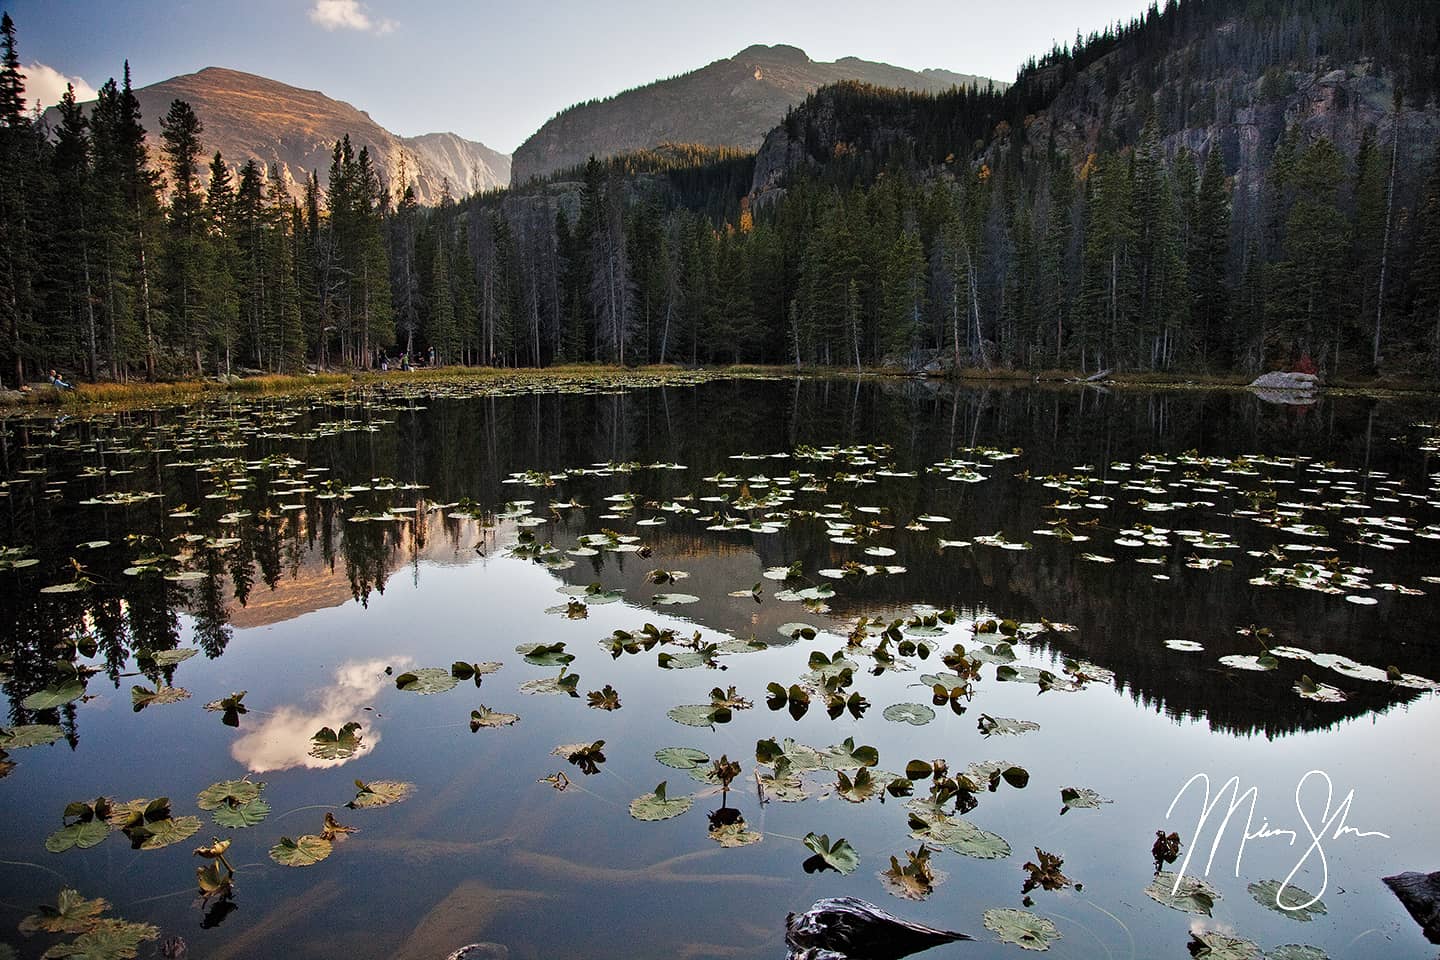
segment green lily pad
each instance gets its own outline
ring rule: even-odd
[[[63,730],[59,725],[41,724],[30,724],[0,729],[0,749],[16,749],[52,743],[63,737]]]
[[[1191,956],[1195,958],[1207,958],[1207,960],[1266,960],[1260,947],[1253,942],[1212,931],[1191,934],[1192,939],[1188,946]]]
[[[1004,838],[984,830],[967,820],[957,817],[940,817],[926,820],[912,818],[910,822],[912,829],[911,837],[976,859],[1000,859],[1010,855],[1011,847]]]
[[[570,663],[575,659],[574,655],[565,652],[566,643],[562,642],[558,642],[551,644],[523,644],[516,647],[516,652],[520,653],[526,662],[539,666],[563,666]]]
[[[666,747],[656,752],[654,756],[657,761],[672,768],[683,770],[689,770],[697,768],[710,762],[710,758],[705,752],[695,748],[685,747]]]
[[[844,771],[837,771],[837,780],[836,793],[845,800],[855,803],[860,803],[878,794],[883,789],[884,783],[869,772],[869,768],[861,767],[852,778]]]
[[[92,927],[79,935],[73,941],[52,946],[42,955],[45,960],[74,957],[83,960],[125,960],[136,957],[141,943],[157,939],[159,935],[159,929],[152,925],[135,923],[114,919],[100,919]]]
[[[170,704],[188,699],[191,695],[189,690],[183,688],[169,686],[159,683],[154,691],[139,685],[132,686],[131,697],[134,711],[138,712],[149,706]]]
[[[496,728],[513,725],[520,719],[518,715],[491,710],[482,704],[478,710],[472,710],[469,722],[472,732],[482,728]]]
[[[783,624],[777,628],[777,633],[790,641],[814,639],[818,632],[817,628],[809,624],[797,622]]]
[[[633,818],[644,821],[658,821],[672,818],[688,811],[693,803],[693,797],[668,798],[666,794],[667,782],[663,781],[658,784],[653,792],[632,800],[629,806],[630,813]]]
[[[347,723],[337,732],[328,727],[323,727],[312,736],[312,745],[308,755],[320,759],[345,759],[351,757],[359,750],[363,738],[359,722],[352,721]]]
[[[1002,735],[1019,735],[1040,729],[1040,725],[1032,721],[1000,717],[992,717],[987,714],[982,714],[978,721],[978,727],[983,736]]]
[[[1248,884],[1247,890],[1260,905],[1270,910],[1299,921],[1310,921],[1316,916],[1326,914],[1327,908],[1323,901],[1301,888],[1293,885],[1286,885],[1282,888],[1281,882],[1274,879]]]
[[[657,605],[684,605],[698,602],[700,598],[694,595],[679,593],[664,593],[652,595],[652,602]]]
[[[21,706],[27,710],[43,710],[57,707],[77,699],[85,694],[85,682],[77,677],[63,683],[44,688],[25,697],[21,702]]]
[[[802,843],[815,855],[805,863],[806,872],[811,872],[828,867],[846,875],[852,873],[857,869],[860,858],[858,854],[845,838],[839,838],[832,845],[827,834],[816,835],[812,831],[804,837]]]
[[[197,805],[203,810],[213,810],[227,804],[245,804],[259,798],[263,783],[241,779],[217,782],[202,790],[197,796]]]
[[[394,679],[397,689],[424,695],[442,693],[454,688],[460,681],[448,669],[442,668],[428,667],[402,673]]]
[[[718,825],[711,828],[708,833],[709,838],[725,848],[734,848],[746,846],[759,842],[763,839],[763,834],[751,831],[743,819],[732,823]]]
[[[147,819],[142,828],[132,829],[129,833],[133,840],[144,834],[138,845],[139,850],[156,850],[186,840],[195,834],[201,825],[198,818],[190,816],[168,817],[156,820]]]
[[[45,933],[79,933],[90,929],[97,924],[100,914],[110,908],[108,902],[102,898],[90,899],[84,898],[75,889],[65,888],[59,892],[56,906],[42,905],[38,908],[40,912],[26,917],[19,925],[19,930],[24,934]]]
[[[1180,877],[1168,871],[1161,871],[1144,890],[1145,894],[1154,900],[1173,909],[1192,914],[1210,916],[1215,903],[1222,899],[1218,891],[1205,880],[1189,876]]]
[[[725,722],[729,720],[731,713],[729,709],[711,704],[678,705],[667,711],[667,716],[675,722],[690,726],[703,727],[712,727],[718,722]]]
[[[1066,787],[1061,790],[1061,797],[1066,809],[1098,809],[1100,805],[1112,802],[1111,800],[1102,796],[1090,788],[1084,788]]]
[[[1028,911],[1010,908],[985,910],[983,921],[985,927],[995,933],[1001,942],[1014,944],[1028,950],[1041,951],[1047,950],[1052,942],[1062,937],[1053,922]]]
[[[312,865],[326,859],[332,851],[333,847],[332,841],[313,835],[303,835],[294,839],[282,836],[277,844],[270,849],[269,856],[275,862],[282,865],[294,867],[302,867]]]
[[[356,780],[355,784],[359,791],[354,799],[345,805],[351,809],[360,809],[386,806],[406,800],[414,791],[414,783],[380,780],[367,782]]]
[[[842,743],[826,748],[821,754],[825,766],[832,770],[850,769],[875,766],[878,762],[879,756],[878,751],[872,746],[864,745],[856,747],[853,738],[846,738]]]
[[[166,650],[138,654],[136,660],[159,667],[167,667],[176,665],[196,655],[199,651],[195,648],[178,648],[180,649]]]
[[[883,712],[883,716],[887,721],[908,723],[917,726],[922,726],[934,720],[936,715],[935,711],[927,705],[916,703],[899,703],[888,706]]]
[[[241,829],[253,826],[265,820],[271,811],[270,805],[263,799],[255,799],[245,803],[235,803],[227,802],[216,808],[213,814],[213,821],[220,826],[233,829]]]
[[[73,848],[84,849],[95,846],[108,837],[111,827],[103,820],[91,819],[69,824],[51,834],[45,841],[45,849],[52,853],[60,853]]]

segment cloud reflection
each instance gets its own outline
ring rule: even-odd
[[[260,722],[258,726],[235,741],[231,748],[232,756],[253,774],[299,767],[317,769],[337,767],[371,752],[381,739],[380,731],[361,712],[389,679],[384,671],[387,666],[403,667],[410,663],[409,657],[347,662],[336,668],[334,685],[315,692],[320,706],[310,709],[294,706],[281,706]],[[357,753],[345,759],[319,759],[309,755],[313,735],[323,726],[337,730],[349,721],[360,721],[363,739]]]

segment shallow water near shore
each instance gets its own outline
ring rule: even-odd
[[[886,380],[773,379],[662,386],[477,391],[447,382],[324,397],[266,398],[70,419],[11,419],[4,425],[0,595],[7,774],[0,779],[0,942],[33,957],[77,935],[16,930],[65,887],[109,902],[107,916],[149,926],[140,957],[181,936],[193,957],[441,957],[471,941],[501,944],[514,956],[782,958],[785,916],[827,896],[860,896],[900,916],[976,937],[924,956],[1018,957],[995,910],[1026,909],[1053,957],[1183,957],[1192,935],[1314,946],[1330,956],[1410,957],[1434,952],[1380,877],[1440,868],[1440,830],[1432,820],[1440,575],[1440,404],[1345,397],[1282,408],[1246,394],[959,387]],[[1156,831],[1179,833],[1180,857],[1161,867],[1208,883],[1190,913],[1151,897]],[[71,802],[169,797],[169,815],[87,832]],[[234,890],[199,903],[193,848],[226,838]],[[334,834],[318,863],[291,867],[270,855],[283,838],[322,837],[326,813],[358,832]],[[1222,829],[1227,801],[1201,826],[1202,774],[1255,795]],[[227,800],[202,806],[202,790],[239,779],[258,784],[267,812]],[[929,875],[898,898],[890,860],[928,848]],[[1039,850],[1061,857],[1067,885],[1021,890]],[[1288,880],[1325,909],[1279,911],[1263,883]],[[851,849],[815,872],[814,833]],[[723,756],[741,765],[727,792],[709,769]],[[965,774],[958,798],[939,782]]]

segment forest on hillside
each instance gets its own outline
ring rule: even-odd
[[[678,144],[604,160],[519,188],[418,206],[410,184],[384,181],[366,147],[337,142],[328,171],[312,173],[300,198],[254,162],[237,170],[206,149],[203,125],[185,101],[174,101],[162,122],[161,163],[154,165],[128,76],[105,84],[89,116],[67,95],[56,130],[25,112],[15,24],[5,15],[0,83],[0,344],[3,380],[26,382],[52,366],[90,379],[187,376],[324,367],[369,368],[403,354],[444,364],[546,365],[558,362],[791,363],[1227,373],[1308,364],[1332,374],[1440,373],[1440,147],[1423,139],[1440,93],[1440,10],[1425,0],[1174,0],[1026,63],[1012,87],[925,95],[846,84],[821,89],[771,133],[792,145],[772,187],[751,193],[774,156]],[[1219,86],[1248,109],[1281,102],[1316,73],[1359,62],[1394,94],[1352,143],[1287,124],[1261,134],[1255,167],[1243,169],[1217,137],[1175,144],[1170,134],[1218,123]],[[1087,143],[1065,134],[1063,121],[1093,115],[1097,96],[1108,119]]]

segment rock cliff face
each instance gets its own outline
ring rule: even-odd
[[[511,179],[516,184],[584,163],[591,155],[603,157],[669,142],[757,148],[769,130],[783,118],[786,111],[822,85],[850,78],[886,87],[937,92],[955,87],[990,84],[987,78],[938,70],[916,71],[850,57],[831,62],[815,62],[797,47],[754,45],[727,59],[719,60],[689,73],[566,109],[545,124],[515,151]]]
[[[367,113],[317,91],[303,90],[267,78],[223,68],[212,67],[136,89],[155,165],[160,166],[160,121],[176,98],[189,102],[203,125],[202,146],[208,158],[217,148],[233,168],[253,159],[267,169],[273,164],[298,197],[308,173],[317,171],[323,184],[335,142],[348,133],[356,150],[367,145],[388,183],[397,184],[402,163],[421,203],[436,203],[446,181],[455,197],[508,184],[510,157],[451,133],[434,133],[411,138],[399,137],[377,124]]]
[[[1124,49],[1107,55],[1061,83],[1057,74],[1036,73],[1028,82],[1056,91],[1046,106],[1025,118],[1023,137],[1032,150],[1065,149],[1077,168],[1104,144],[1113,149],[1134,143],[1151,110],[1159,116],[1165,151],[1171,158],[1183,146],[1200,155],[1219,145],[1237,204],[1257,202],[1276,145],[1291,125],[1299,127],[1304,143],[1325,135],[1348,157],[1355,157],[1367,129],[1388,149],[1393,131],[1394,70],[1381,70],[1369,57],[1317,57],[1305,64],[1228,62],[1209,50],[1230,43],[1240,47],[1251,41],[1238,19],[1207,36],[1178,44],[1156,62],[1127,66]],[[757,155],[752,193],[762,202],[781,186],[787,173],[802,168],[819,169],[831,159],[827,152],[853,135],[855,117],[841,118],[824,90],[799,110],[792,122],[771,129]],[[1405,105],[1400,133],[1400,163],[1420,168],[1431,162],[1440,134],[1440,106],[1434,101]],[[869,149],[884,151],[911,138],[924,116],[902,106],[865,118],[865,138]],[[983,155],[990,160],[1019,133],[1002,120],[991,131]],[[955,156],[977,158],[975,144],[954,143]]]

